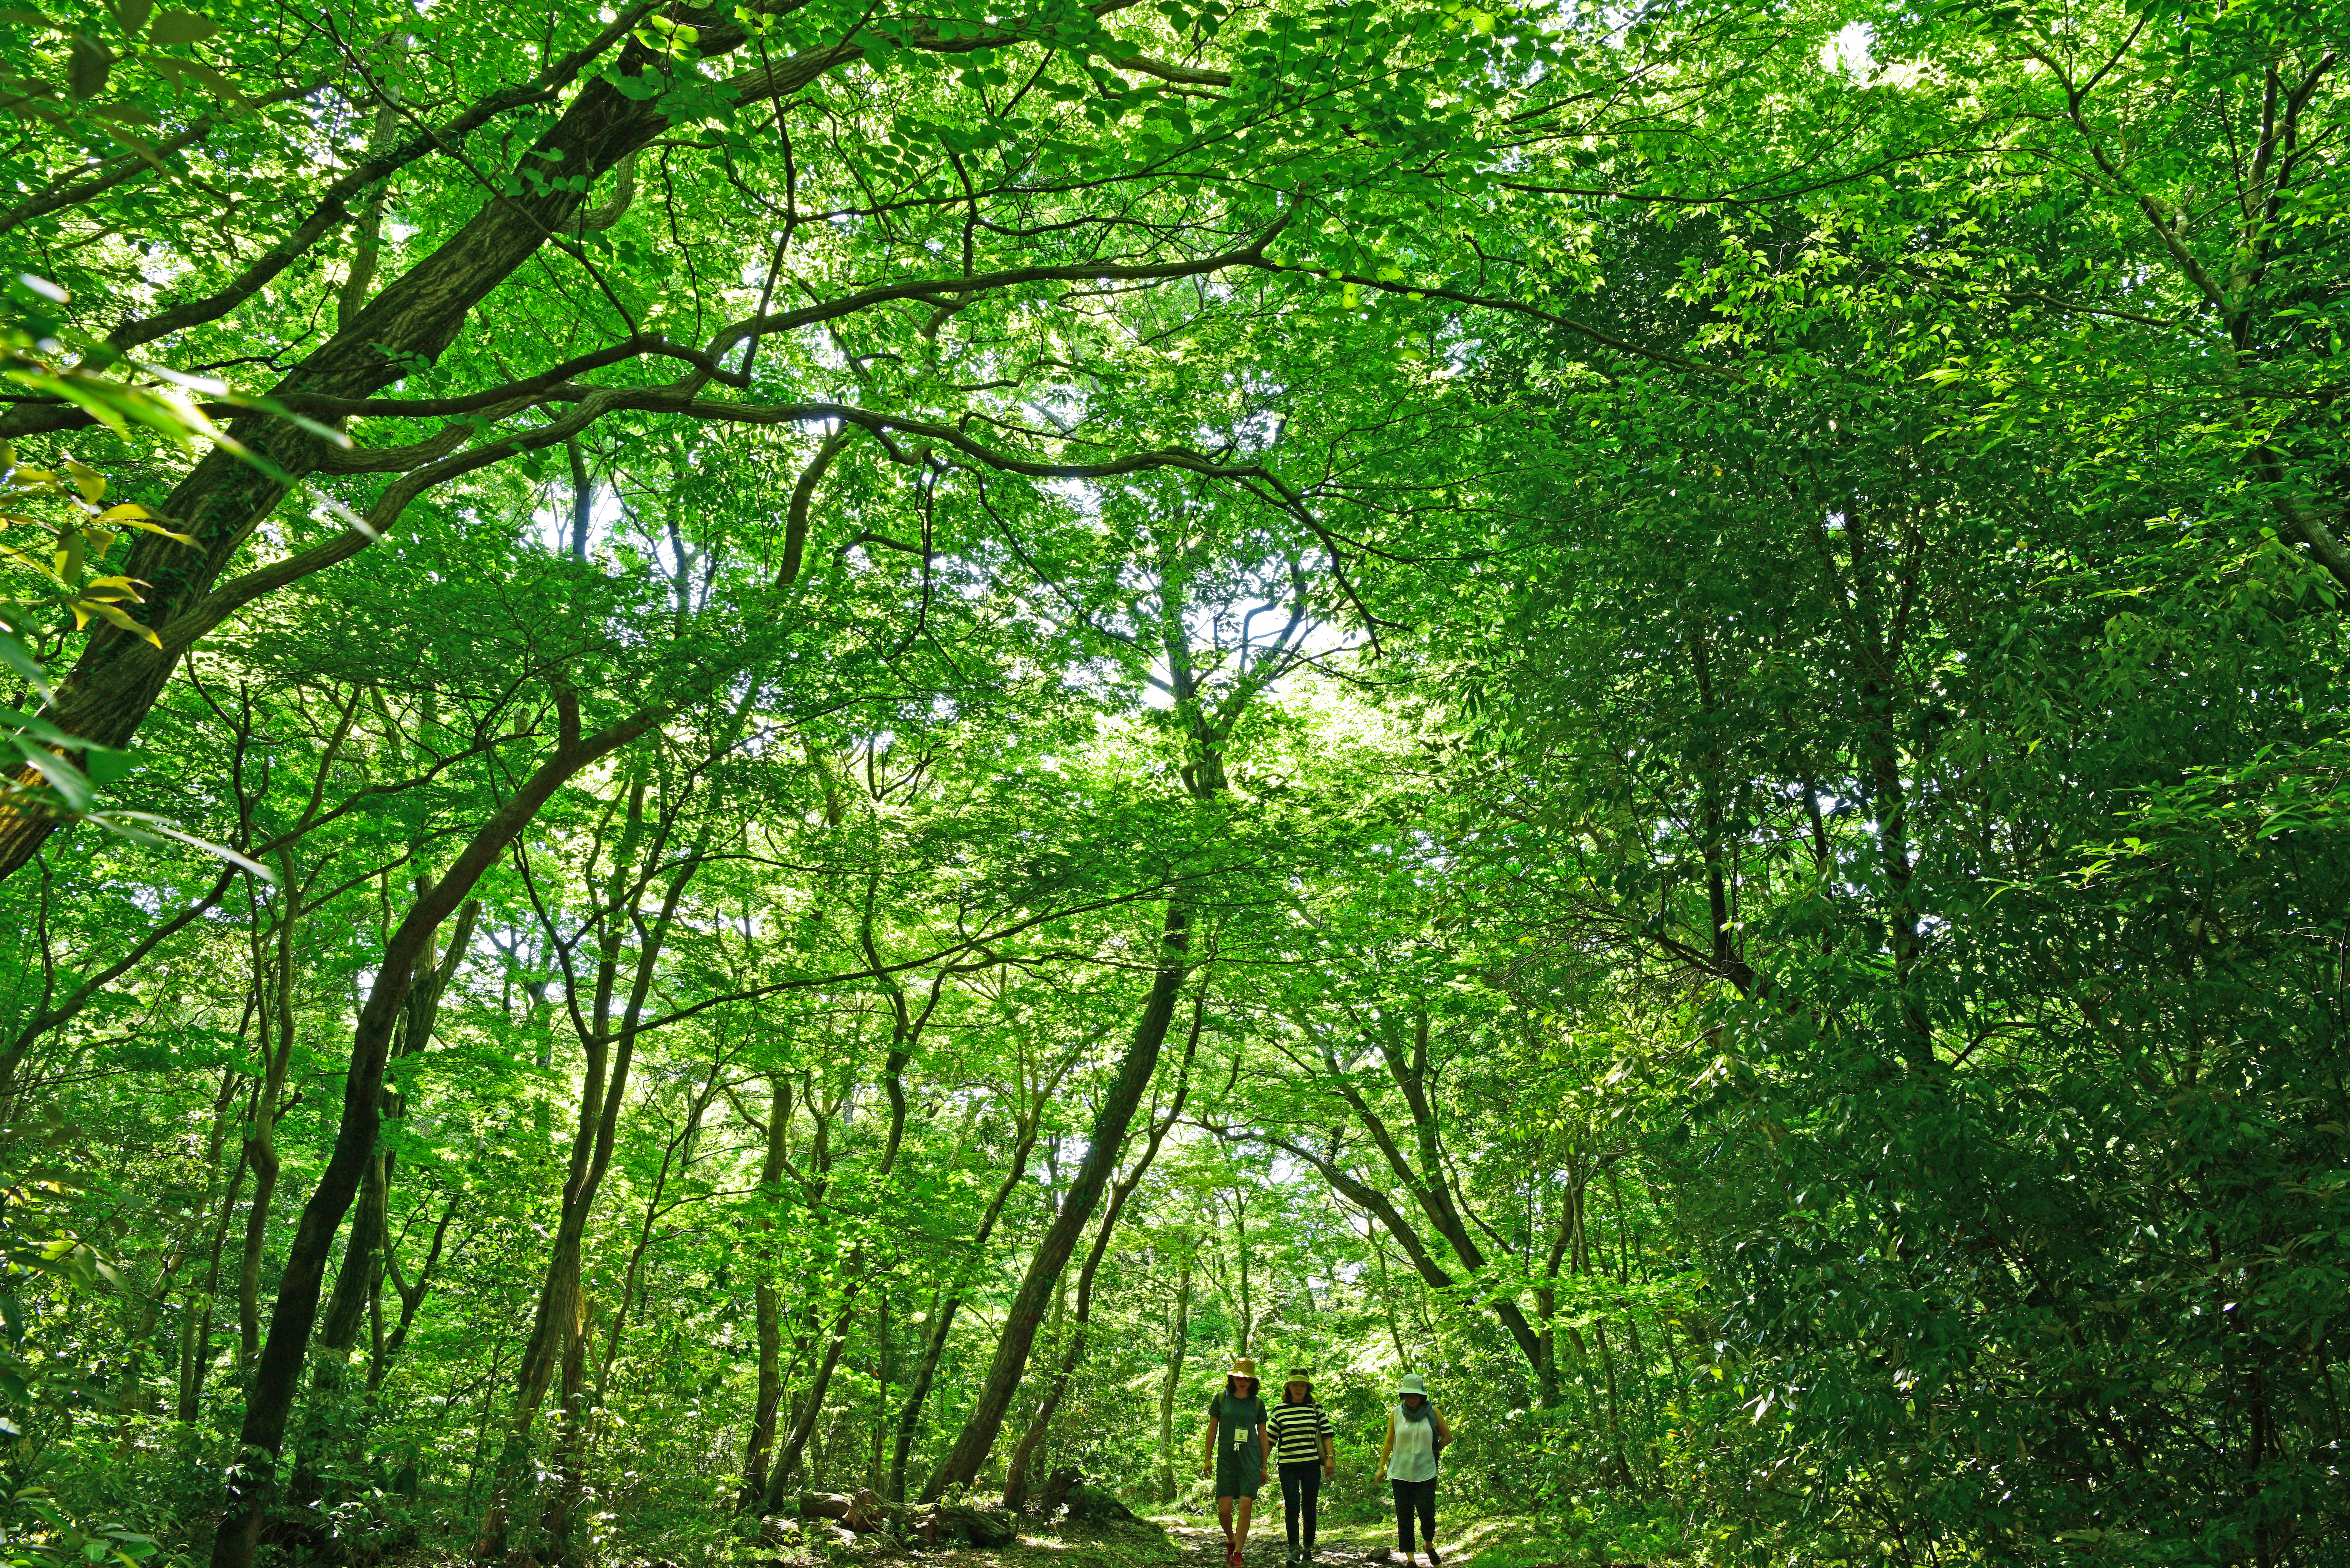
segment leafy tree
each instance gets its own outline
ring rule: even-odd
[[[2324,1564],[2340,1555],[2345,879],[2342,24],[2324,5],[1529,8],[1273,1],[898,10],[800,5],[108,5],[12,13],[0,226],[14,248],[0,407],[9,781],[0,808],[0,1451],[11,1561],[714,1561],[864,1530],[1078,1529],[1105,1488],[1166,1510],[1207,1506],[1180,1459],[1228,1355],[1315,1368],[1339,1434],[1338,1511],[1385,1507],[1372,1468],[1395,1376],[1423,1373],[1458,1424],[1447,1507],[1504,1516],[1542,1561]]]

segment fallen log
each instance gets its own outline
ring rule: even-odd
[[[910,1519],[910,1538],[930,1546],[965,1544],[981,1548],[997,1548],[1011,1544],[1017,1535],[1014,1516],[1007,1510],[940,1501]]]
[[[802,1492],[797,1502],[801,1520],[820,1519],[834,1521],[853,1532],[868,1533],[882,1530],[887,1522],[886,1507],[871,1490],[861,1489],[854,1494]]]

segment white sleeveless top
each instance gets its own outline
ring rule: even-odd
[[[1395,1435],[1386,1478],[1391,1480],[1419,1481],[1432,1479],[1438,1474],[1438,1460],[1435,1447],[1436,1425],[1432,1408],[1424,1421],[1411,1421],[1399,1402],[1390,1410]]]

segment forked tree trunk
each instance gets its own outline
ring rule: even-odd
[[[723,1068],[723,1054],[712,1063],[711,1076],[691,1098],[685,1125],[669,1145],[644,1211],[599,1360],[588,1378],[585,1340],[572,1351],[573,1362],[567,1365],[556,1490],[542,1514],[541,1528],[565,1564],[575,1564],[580,1554],[571,1534],[584,1494],[588,1461],[594,1438],[594,1414],[601,1408],[629,1326],[653,1228],[661,1214],[673,1161],[690,1167],[702,1119],[719,1091],[716,1080]]]
[[[838,1366],[866,1269],[867,1251],[860,1241],[844,1266],[843,1295],[838,1313],[781,1449],[763,1484],[757,1475],[763,1434],[754,1429],[745,1490],[746,1505],[764,1514],[778,1512],[821,1414],[831,1377]],[[880,1076],[891,1109],[875,1180],[888,1182],[901,1151],[908,1109],[902,1077],[931,1011],[910,1009],[902,988],[889,975],[874,943],[872,898],[879,877],[870,881],[860,940],[892,1002],[893,1031]],[[760,1416],[771,1443],[780,1396],[780,1378],[770,1375],[772,1349],[780,1341],[780,1300],[771,1286],[761,1283],[763,1362]],[[1024,1169],[1042,1113],[1043,1097],[1024,1119],[1012,1167],[983,1220],[975,1243],[982,1248]],[[768,1161],[762,1179],[778,1181],[788,1167],[781,1142],[790,1104],[780,1077],[768,1125]],[[879,1310],[883,1343],[876,1366],[882,1404],[877,1417],[872,1469],[879,1469],[887,1382],[887,1294]],[[819,1115],[812,1171],[819,1188],[811,1208],[812,1220],[823,1217],[822,1189],[830,1169],[826,1120]],[[828,802],[827,821],[837,827],[842,815],[828,769],[818,762]],[[920,1399],[910,1404],[910,1420],[919,1418]],[[942,971],[933,985],[932,1002],[945,977]],[[902,1487],[903,1446],[897,1472]]]
[[[1127,1202],[1147,1173],[1188,1097],[1190,1066],[1198,1045],[1204,1019],[1205,984],[1198,992],[1181,1072],[1167,1115],[1153,1123],[1145,1147],[1132,1169],[1114,1185],[1109,1203],[1079,1273],[1070,1335],[1053,1378],[1006,1468],[1003,1505],[1017,1512],[1026,1505],[1030,1478],[1055,1416],[1087,1346],[1093,1288],[1097,1273]],[[1162,1426],[1170,1422],[1170,1414],[1162,1411]]]
[[[638,738],[669,713],[667,707],[649,708],[584,740],[577,737],[576,711],[565,698],[564,741],[554,755],[520,784],[499,811],[473,835],[441,879],[413,905],[392,936],[356,1026],[336,1140],[290,1244],[267,1335],[257,1361],[213,1552],[213,1568],[250,1568],[265,1519],[333,1242],[380,1138],[380,1092],[392,1038],[418,961],[439,929],[551,796],[579,771]]]
[[[400,1304],[397,1324],[376,1345],[370,1366],[368,1386],[370,1391],[380,1386],[391,1364],[405,1345],[407,1336],[430,1289],[445,1244],[447,1231],[459,1205],[461,1194],[452,1191],[434,1229],[426,1256],[412,1285],[403,1280],[395,1250],[387,1242],[383,1255],[389,1280]]]
[[[1159,965],[1142,1017],[1089,1131],[1087,1153],[1063,1204],[1038,1247],[1009,1307],[997,1347],[963,1429],[923,1490],[922,1501],[936,1501],[950,1487],[971,1484],[992,1451],[1059,1277],[1109,1181],[1128,1129],[1149,1088],[1187,975],[1188,911],[1180,900],[1170,900],[1165,914]]]
[[[529,1439],[540,1405],[570,1346],[564,1334],[580,1319],[585,1232],[613,1158],[642,1012],[686,888],[703,863],[699,846],[671,874],[659,913],[641,931],[629,987],[617,1029],[611,1028],[611,1000],[619,968],[623,880],[637,862],[642,823],[642,788],[631,790],[629,824],[615,855],[607,932],[599,943],[596,1000],[588,1032],[588,1064],[561,1210],[543,1282],[534,1327],[517,1374],[516,1395],[473,1553],[476,1562],[504,1560],[509,1505],[526,1470]],[[665,826],[644,852],[647,866],[657,864],[668,847]]]

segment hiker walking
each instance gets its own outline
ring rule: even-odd
[[[1412,1521],[1416,1513],[1430,1565],[1434,1568],[1440,1562],[1433,1538],[1439,1452],[1452,1440],[1453,1431],[1429,1400],[1424,1381],[1417,1375],[1408,1375],[1399,1379],[1399,1404],[1391,1409],[1381,1464],[1391,1484],[1396,1507],[1399,1560],[1410,1564],[1413,1552]]]
[[[1332,1423],[1315,1399],[1310,1369],[1295,1369],[1289,1374],[1281,1402],[1274,1406],[1268,1421],[1272,1447],[1278,1462],[1288,1546],[1287,1563],[1294,1565],[1313,1563],[1317,1532],[1319,1490],[1325,1479],[1336,1479]]]
[[[1223,1388],[1215,1395],[1209,1407],[1202,1457],[1202,1476],[1214,1478],[1220,1520],[1227,1535],[1227,1568],[1242,1568],[1254,1501],[1261,1488],[1270,1440],[1265,1406],[1257,1396],[1258,1381],[1253,1360],[1243,1356],[1234,1360]]]

